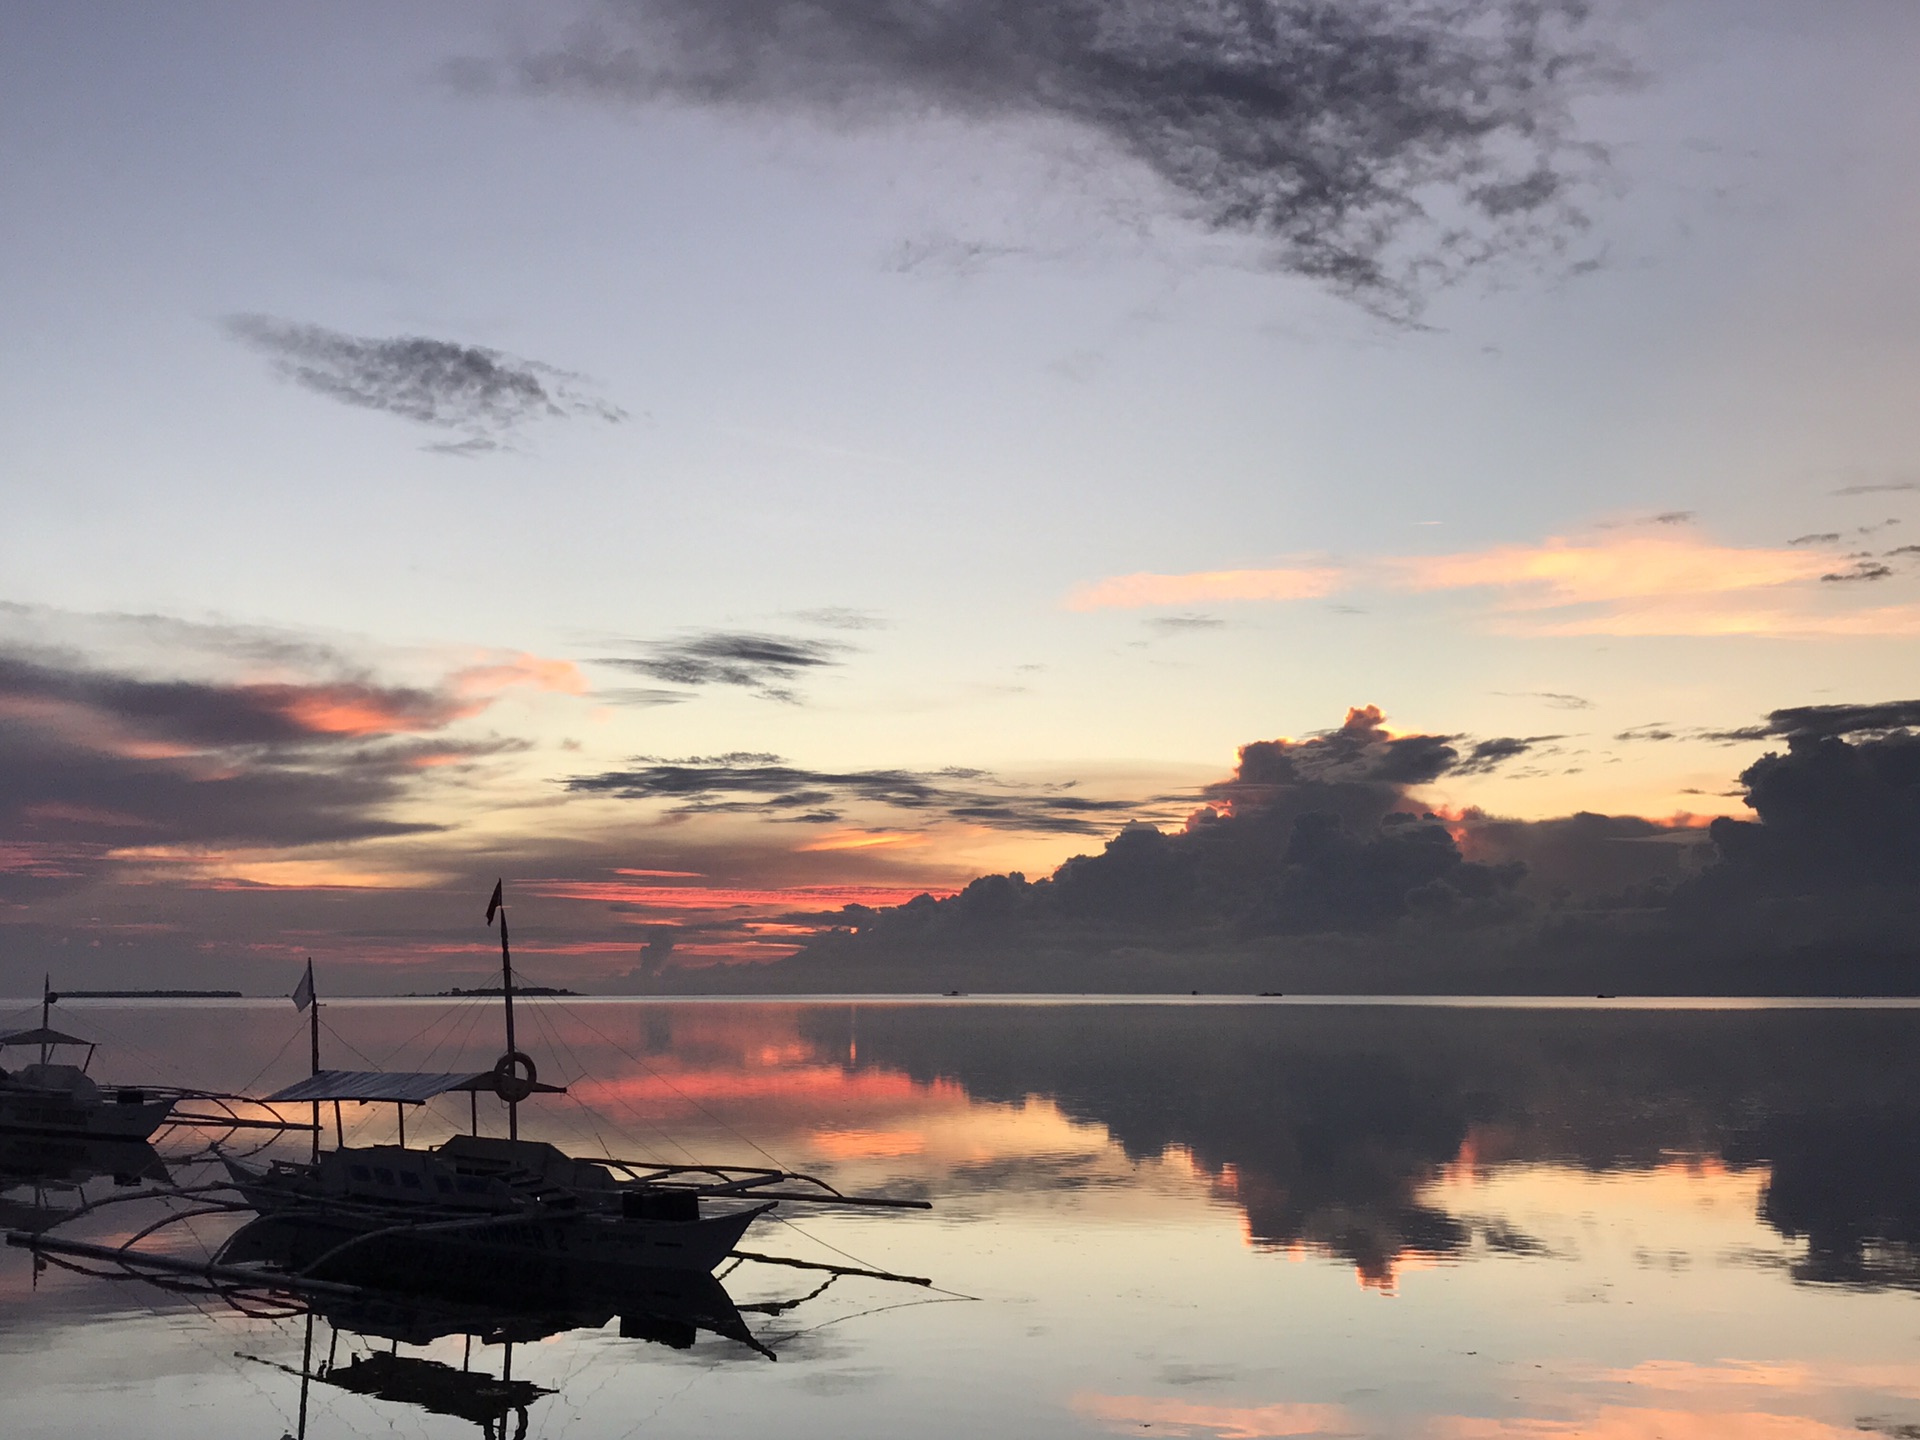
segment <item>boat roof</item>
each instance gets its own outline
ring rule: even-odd
[[[444,1093],[475,1091],[497,1093],[495,1072],[419,1072],[324,1070],[264,1097],[265,1103],[348,1101],[423,1104]],[[564,1087],[535,1083],[532,1089],[538,1093],[564,1093]]]
[[[38,1045],[60,1045],[93,1046],[93,1042],[42,1026],[21,1031],[0,1035],[0,1047]]]

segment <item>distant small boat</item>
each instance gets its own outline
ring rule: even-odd
[[[0,1130],[127,1141],[144,1141],[166,1123],[180,1095],[170,1089],[162,1093],[151,1087],[104,1087],[87,1074],[97,1043],[50,1028],[50,1011],[55,999],[48,978],[43,987],[41,1023],[37,1028],[0,1035],[0,1052],[8,1048],[38,1049],[39,1060],[12,1071],[0,1069]],[[55,1062],[58,1051],[84,1049],[87,1053],[78,1065]]]

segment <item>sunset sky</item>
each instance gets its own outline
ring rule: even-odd
[[[624,974],[662,933],[683,961],[782,955],[806,929],[774,917],[951,889],[990,869],[1043,873],[1137,818],[1177,826],[1247,742],[1321,732],[1370,703],[1395,731],[1523,743],[1422,793],[1432,807],[1512,816],[1744,814],[1736,777],[1768,744],[1723,738],[1779,707],[1908,698],[1920,625],[1919,10],[1898,0],[1612,0],[1525,32],[1509,0],[1357,0],[1336,23],[1298,6],[889,4],[753,0],[570,0],[565,4],[10,6],[0,83],[0,985],[20,993],[50,967],[73,983],[281,985],[309,951],[379,990],[483,969],[485,893],[502,874],[535,978],[592,986]]]

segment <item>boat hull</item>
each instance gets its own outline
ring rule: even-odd
[[[100,1102],[87,1104],[62,1091],[40,1091],[22,1087],[0,1087],[0,1132],[69,1136],[100,1140],[145,1141],[166,1122],[174,1106],[173,1099],[145,1100],[135,1103]]]
[[[265,1195],[254,1184],[241,1189],[262,1218],[248,1227],[261,1254],[249,1258],[267,1258],[308,1278],[460,1296],[498,1293],[502,1287],[527,1296],[560,1299],[577,1294],[603,1292],[609,1284],[652,1282],[661,1272],[709,1273],[719,1265],[766,1206],[683,1221],[633,1220],[614,1214],[562,1209],[450,1219],[392,1211],[346,1210]]]

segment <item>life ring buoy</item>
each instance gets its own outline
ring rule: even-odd
[[[537,1068],[531,1056],[515,1050],[501,1056],[493,1068],[492,1075],[494,1089],[501,1098],[509,1102],[523,1101],[534,1093],[537,1081]],[[523,1066],[525,1074],[520,1073]]]

